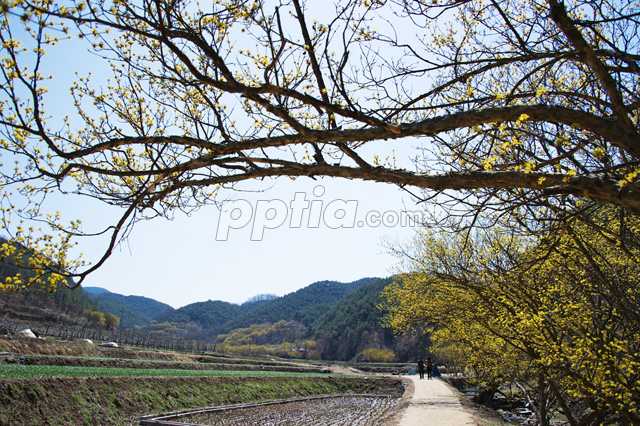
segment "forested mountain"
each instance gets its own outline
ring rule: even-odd
[[[381,323],[385,312],[377,307],[384,301],[380,296],[385,287],[392,283],[393,277],[374,281],[360,287],[335,304],[332,309],[313,322],[307,332],[307,336],[317,340],[319,350],[323,359],[346,360],[354,359],[366,348],[392,348],[399,360],[411,359],[420,355],[424,345],[412,338],[394,337],[391,330],[382,327]]]
[[[322,281],[314,283],[297,291],[271,301],[247,312],[235,319],[225,324],[224,330],[228,331],[233,329],[247,327],[253,324],[274,323],[281,321],[295,321],[300,323],[304,326],[308,326],[318,318],[330,310],[341,299],[359,287],[378,279],[376,278],[364,278],[350,283],[344,283],[333,281]]]
[[[281,297],[269,294],[254,296],[241,305],[220,301],[195,302],[175,310],[168,305],[142,296],[126,296],[111,292],[99,287],[89,287],[85,289],[92,299],[98,302],[103,311],[112,313],[121,319],[121,327],[126,328],[137,326],[147,326],[154,320],[160,323],[172,323],[193,324],[200,329],[206,330],[209,336],[225,331],[249,326],[253,324],[274,323],[281,321],[295,321],[306,327],[327,312],[346,295],[360,287],[377,280],[377,278],[364,278],[353,282],[345,283],[333,281],[323,281],[314,283],[297,291]]]
[[[1,306],[6,314],[24,319],[29,317],[35,306],[46,309],[51,321],[56,316],[74,313],[81,316],[96,310],[112,314],[120,319],[120,330],[135,328],[137,333],[147,333],[158,338],[179,338],[220,344],[232,352],[243,351],[270,350],[278,356],[318,358],[340,360],[361,359],[368,349],[385,350],[401,360],[412,359],[425,346],[416,340],[393,336],[390,330],[382,328],[381,321],[384,314],[378,307],[382,300],[379,294],[393,279],[364,278],[353,282],[320,281],[281,297],[269,294],[254,296],[241,305],[220,301],[197,302],[178,309],[146,297],[121,295],[98,287],[80,288],[73,291],[63,288],[52,294],[34,289],[0,296]],[[4,269],[9,266],[0,264],[0,280]],[[24,305],[34,305],[33,309]]]
[[[364,278],[353,282],[320,281],[281,297],[270,294],[256,295],[240,305],[221,301],[198,302],[177,309],[147,297],[121,295],[99,287],[80,288],[73,290],[63,287],[52,293],[33,287],[18,292],[0,294],[0,313],[7,317],[29,322],[49,323],[70,322],[81,327],[91,325],[100,330],[115,329],[120,319],[119,330],[136,329],[138,333],[146,333],[157,340],[184,339],[219,343],[232,351],[255,351],[259,346],[280,356],[349,360],[361,357],[365,349],[401,350],[398,340],[380,325],[384,313],[376,307],[381,301],[380,294],[392,279]],[[16,267],[0,261],[0,280],[17,272]],[[116,319],[108,326],[105,313]],[[20,271],[26,280],[30,273],[27,269]]]
[[[88,293],[89,295],[99,306],[101,311],[111,313],[120,319],[119,327],[122,329],[126,329],[147,325],[151,320],[151,319],[132,307],[125,303],[121,300],[109,294],[96,295]]]
[[[327,312],[316,320],[309,328],[308,334],[316,338],[319,343],[319,349],[324,359],[341,359],[345,360],[352,359],[356,354],[367,346],[378,346],[393,347],[393,335],[391,331],[383,328],[380,324],[384,313],[376,307],[382,302],[380,294],[384,288],[392,282],[391,278],[374,281],[360,287],[339,301]],[[335,342],[341,342],[337,346]]]
[[[221,301],[209,301],[190,304],[173,311],[168,314],[163,314],[157,320],[175,323],[194,323],[199,327],[207,330],[210,335],[214,335],[220,332],[224,324],[228,323],[246,312],[249,307]]]
[[[145,326],[149,324],[154,317],[164,313],[168,313],[174,310],[170,305],[142,296],[127,296],[111,292],[105,289],[98,287],[87,287],[85,290],[89,297],[99,304],[101,311],[111,313],[119,318],[121,328],[132,328],[136,326]]]
[[[394,336],[391,330],[383,328],[381,324],[385,312],[377,307],[383,302],[381,294],[385,287],[392,283],[393,278],[381,279],[368,278],[345,284],[329,281],[318,282],[252,310],[225,325],[226,333],[219,335],[217,341],[229,350],[246,354],[264,352],[281,356],[317,358],[337,360],[360,360],[368,357],[363,354],[370,350],[386,351],[394,360],[412,360],[424,354],[425,343],[413,337]]]

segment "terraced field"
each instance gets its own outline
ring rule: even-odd
[[[309,398],[273,403],[218,409],[195,414],[166,417],[161,420],[191,424],[217,426],[250,426],[259,425],[268,426],[272,425],[303,426],[372,426],[389,425],[389,417],[398,404],[398,398],[386,396],[364,395],[351,395],[338,397],[320,398]],[[149,426],[159,424],[150,419],[142,423]]]
[[[405,392],[400,380],[331,373],[327,365],[291,362],[287,360],[236,358],[219,354],[191,354],[142,350],[134,348],[121,348],[116,351],[94,348],[77,342],[21,341],[0,339],[0,425],[138,425],[142,416],[201,409],[215,406],[242,405],[319,396],[337,396],[324,402],[300,401],[295,403],[271,405],[269,409],[227,411],[218,419],[204,420],[213,424],[280,424],[303,425],[348,424],[361,425],[387,424],[378,422],[393,412],[397,399]],[[258,421],[256,416],[263,414],[268,416]],[[327,424],[332,414],[335,421]]]

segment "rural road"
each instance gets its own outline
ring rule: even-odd
[[[399,426],[427,426],[431,425],[438,426],[453,426],[476,425],[473,415],[465,410],[460,402],[459,398],[449,386],[444,381],[437,379],[419,379],[418,375],[406,376],[414,382],[415,390],[409,405],[401,420]]]

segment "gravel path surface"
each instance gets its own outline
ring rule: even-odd
[[[220,411],[198,414],[171,420],[185,423],[212,426],[233,425],[242,426],[269,425],[296,426],[381,426],[389,424],[387,420],[398,403],[398,398],[369,396],[342,396],[329,398],[307,400]]]

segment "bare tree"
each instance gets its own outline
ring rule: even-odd
[[[187,211],[218,200],[219,192],[245,180],[287,176],[327,176],[387,182],[417,191],[426,202],[446,194],[455,207],[474,215],[483,210],[544,213],[548,209],[569,212],[594,203],[612,204],[640,212],[638,109],[640,105],[639,30],[640,9],[631,2],[574,0],[480,1],[343,0],[332,6],[299,0],[194,2],[173,0],[106,1],[78,0],[71,5],[49,0],[2,2],[2,96],[0,114],[3,150],[19,157],[16,170],[3,169],[3,214],[48,222],[60,235],[58,242],[10,225],[14,239],[43,260],[31,266],[42,276],[61,273],[81,279],[103,264],[115,246],[139,219],[170,215],[177,209]],[[101,260],[87,268],[63,255],[81,228],[76,221],[69,227],[40,209],[42,198],[68,187],[73,181],[74,191],[123,208],[121,219],[104,227],[111,239]],[[93,83],[88,76],[79,76],[71,88],[76,114],[64,119],[46,109],[45,48],[78,34],[113,73],[109,82]],[[417,138],[421,138],[410,163],[365,152],[369,142],[386,140],[404,154]],[[18,211],[8,194],[13,190],[32,202]]]

